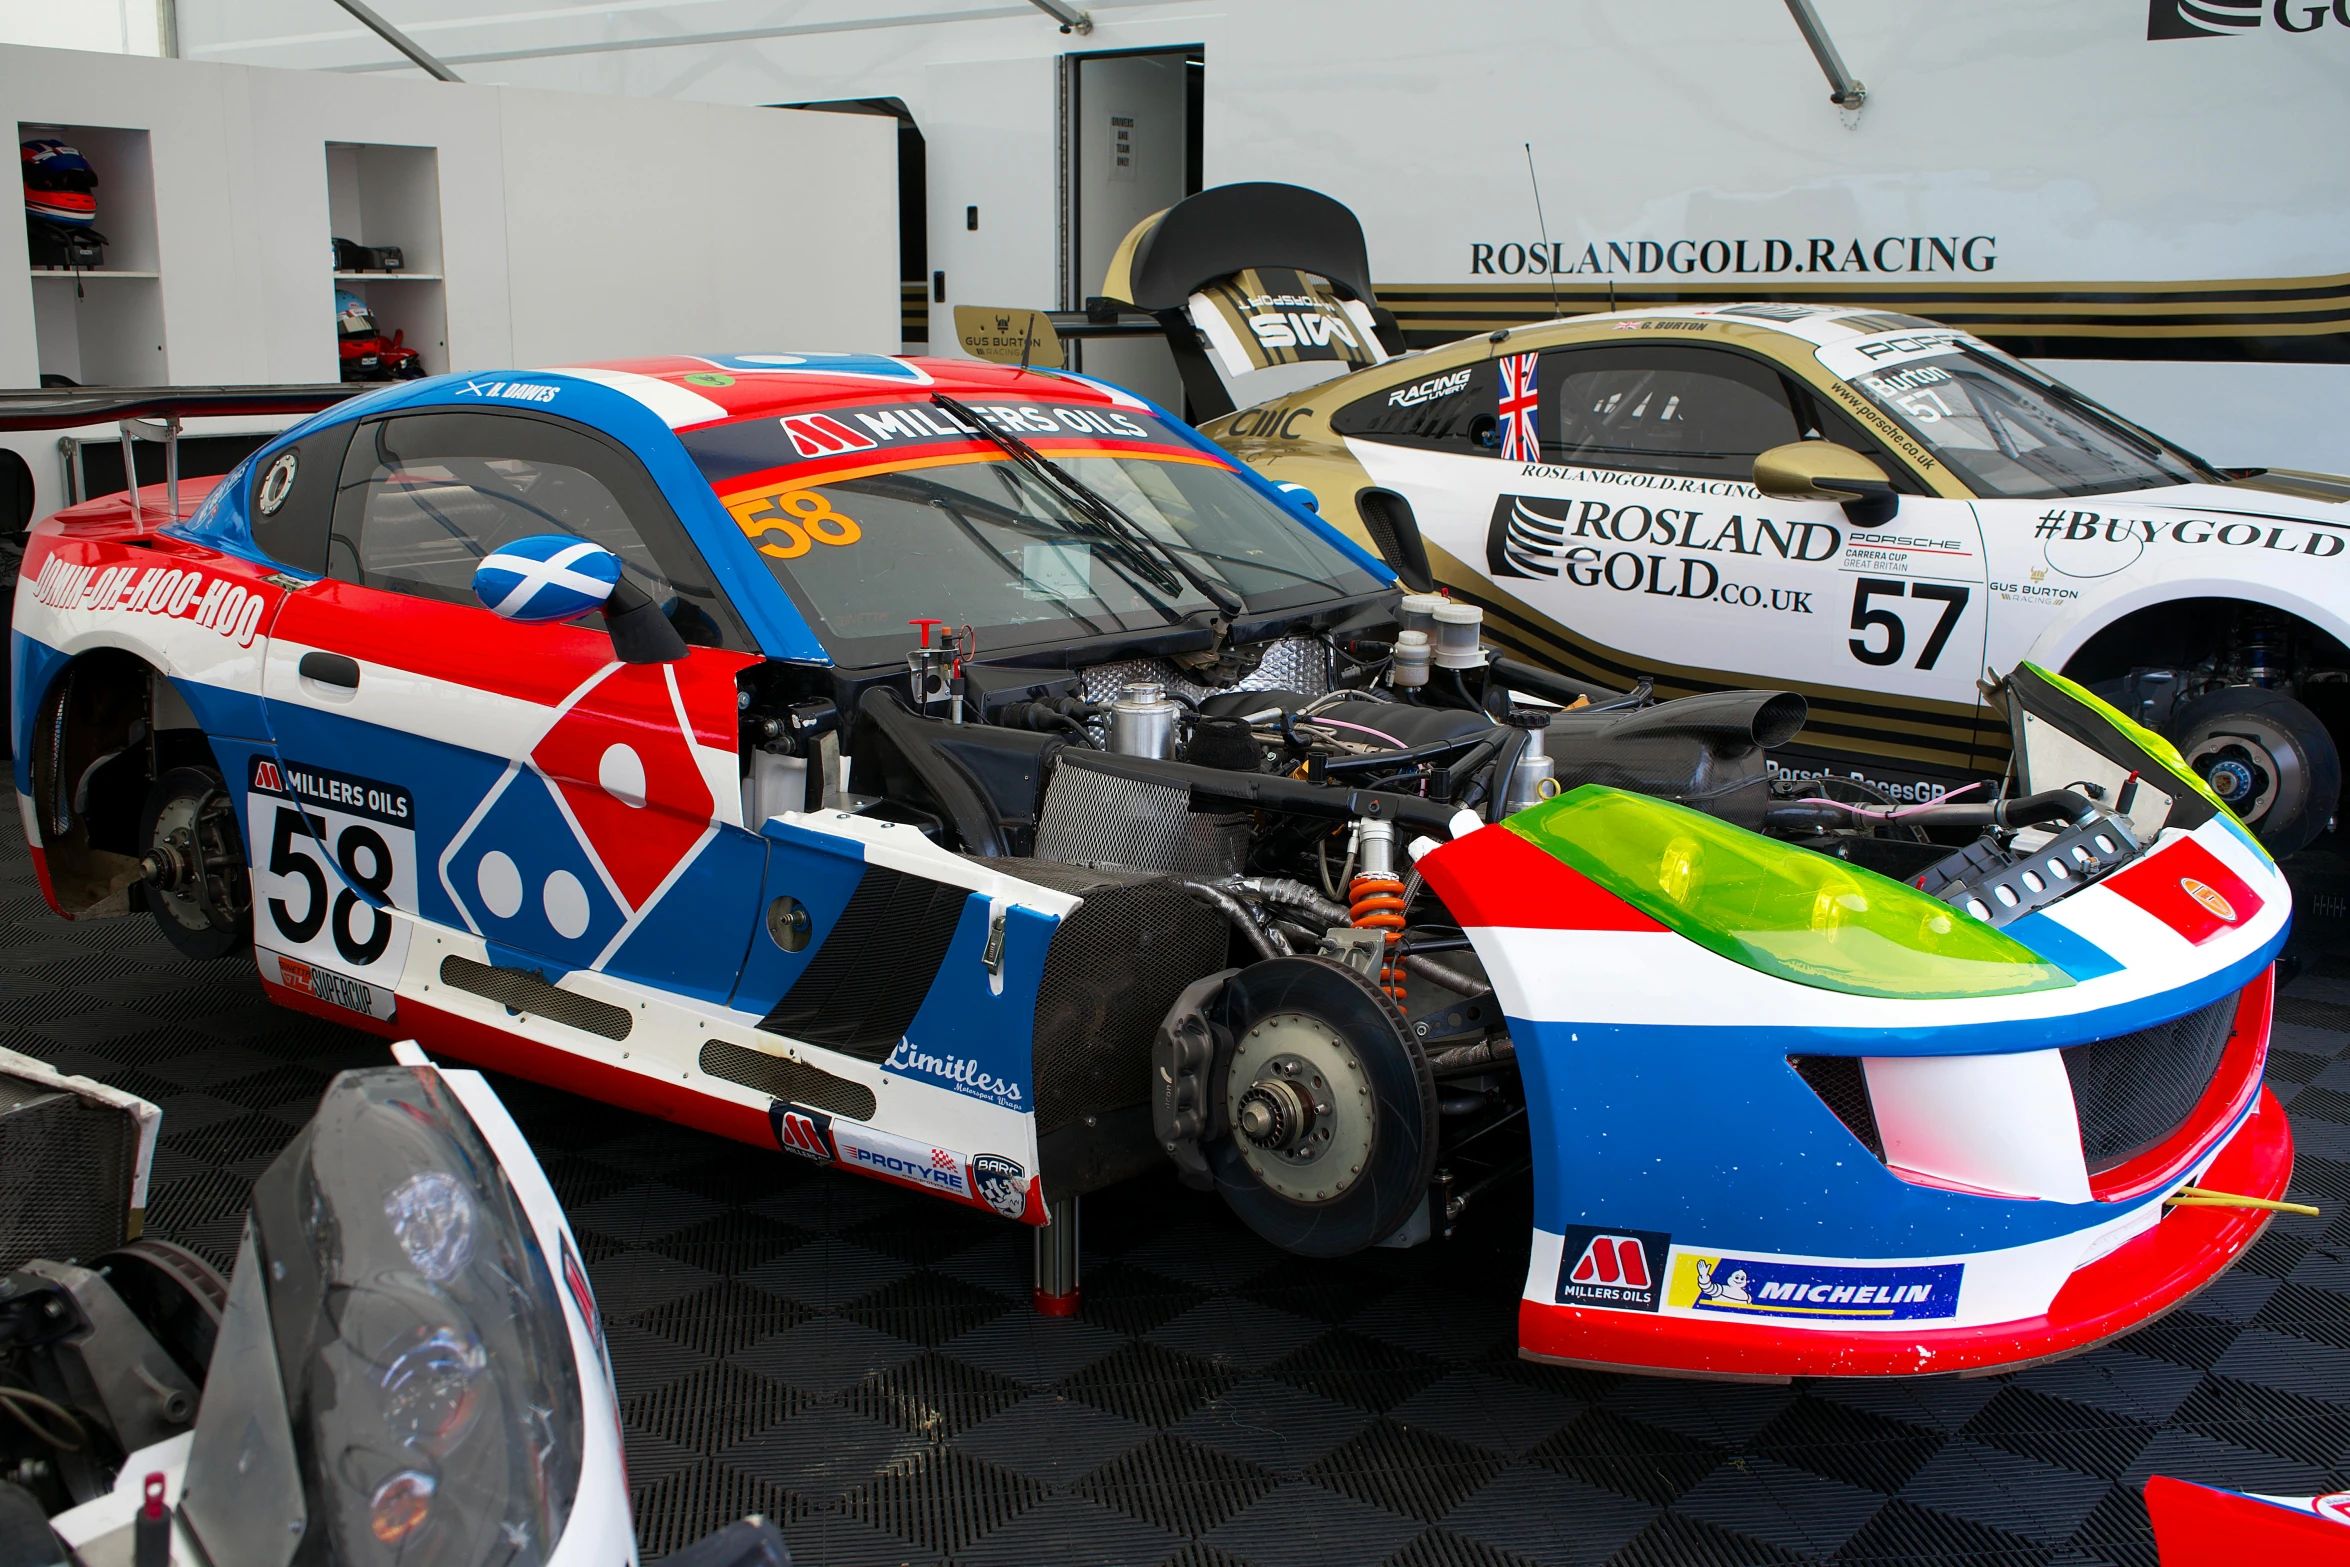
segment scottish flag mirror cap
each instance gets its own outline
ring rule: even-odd
[[[501,546],[477,565],[471,586],[479,602],[503,618],[522,623],[555,623],[575,620],[602,608],[622,575],[620,557],[591,542],[564,533],[528,536]]]

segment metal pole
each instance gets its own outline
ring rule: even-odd
[[[1831,102],[1841,108],[1858,111],[1867,99],[1867,89],[1847,68],[1819,16],[1812,0],[1786,0],[1787,7],[1832,88]]]
[[[1092,34],[1094,23],[1090,15],[1067,4],[1062,0],[1030,0],[1031,4],[1060,24],[1063,32],[1083,36]]]
[[[165,447],[168,508],[171,521],[175,525],[180,518],[180,480],[177,445],[182,423],[177,414],[167,415]]]
[[[143,526],[138,479],[136,472],[133,421],[125,420],[120,425],[121,450],[134,525]]]
[[[1060,1317],[1076,1316],[1080,1300],[1079,1276],[1080,1198],[1071,1196],[1047,1202],[1048,1222],[1035,1231],[1035,1283],[1033,1299],[1038,1314]]]
[[[334,0],[337,4],[431,76],[446,82],[458,82],[462,80],[456,73],[412,40],[407,35],[360,0]]]

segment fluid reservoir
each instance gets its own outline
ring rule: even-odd
[[[1397,612],[1399,632],[1418,632],[1434,640],[1436,611],[1448,601],[1440,595],[1408,593],[1401,598]]]
[[[1424,687],[1428,682],[1432,650],[1428,634],[1415,630],[1407,630],[1400,633],[1391,650],[1390,684],[1398,688]]]
[[[1434,612],[1434,662],[1438,668],[1465,669],[1482,667],[1486,661],[1480,642],[1483,611],[1477,606],[1445,600]]]
[[[1554,760],[1546,754],[1546,732],[1553,715],[1543,708],[1512,708],[1507,719],[1509,726],[1526,731],[1526,744],[1510,774],[1503,801],[1504,815],[1524,809],[1557,792]]]
[[[1162,683],[1138,682],[1124,685],[1111,707],[1111,750],[1117,754],[1164,759],[1173,758],[1176,720],[1182,706],[1166,695]]]

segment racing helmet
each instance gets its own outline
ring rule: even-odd
[[[36,139],[20,142],[20,150],[26,210],[29,217],[68,228],[88,228],[95,224],[96,212],[94,191],[99,179],[89,162],[74,148],[56,139]]]
[[[337,289],[335,299],[335,308],[338,340],[380,337],[381,332],[366,301],[356,294],[347,290]]]

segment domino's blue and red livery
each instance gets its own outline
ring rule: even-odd
[[[146,911],[191,956],[251,958],[278,1003],[1037,1226],[1082,1194],[1168,1161],[1274,1243],[1308,1256],[1444,1239],[1459,1206],[1452,1173],[1521,1139],[1536,1198],[1520,1342],[1537,1359],[1708,1376],[1883,1375],[2010,1368],[2124,1334],[2210,1282],[2253,1241],[2292,1172],[2291,1136],[2260,1078],[2290,897],[2275,866],[2159,741],[2060,679],[2024,666],[2000,687],[2022,759],[2009,797],[1893,823],[1770,795],[1762,753],[1802,721],[1796,698],[1743,692],[1652,706],[1456,648],[1428,681],[1390,569],[1145,399],[1075,374],[882,356],[744,353],[443,377],[372,390],[291,428],[218,483],[71,507],[33,529],[12,628],[14,784],[43,895],[73,919]]]

